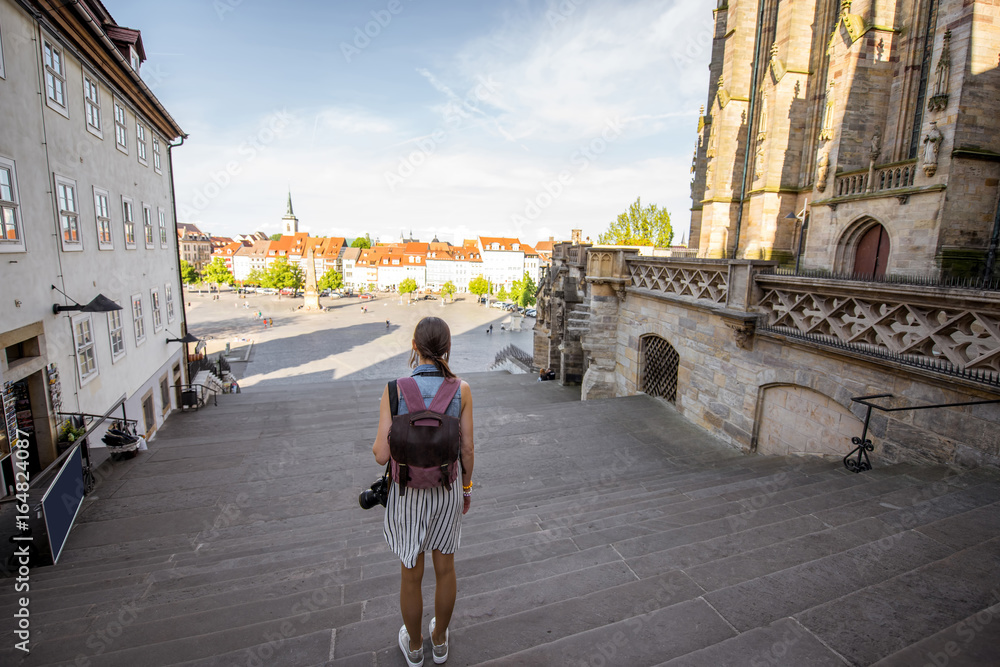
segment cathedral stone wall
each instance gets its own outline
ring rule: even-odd
[[[851,223],[866,216],[884,226],[893,242],[886,272],[898,275],[967,275],[984,267],[1000,190],[1000,6],[991,1],[951,0],[814,0],[789,4],[768,0],[733,0],[716,11],[716,30],[707,103],[699,122],[699,144],[695,154],[691,238],[701,257],[767,258],[793,267],[798,253],[800,223],[793,217],[805,209],[811,225],[800,264],[808,268],[853,273],[860,236],[852,235]],[[760,39],[756,38],[758,12],[761,8]],[[757,78],[751,81],[754,58],[758,64]]]
[[[853,448],[851,437],[861,437],[865,409],[850,398],[888,392],[919,405],[993,399],[993,395],[903,367],[827,352],[777,336],[756,334],[749,349],[741,347],[728,318],[707,309],[639,295],[630,290],[620,307],[617,327],[616,394],[622,396],[637,394],[641,375],[639,344],[641,336],[655,333],[669,342],[679,354],[676,408],[688,419],[742,450],[773,454],[786,453],[842,457]],[[1000,465],[1000,439],[996,438],[998,408],[995,404],[921,411],[872,414],[869,436],[875,446],[874,460],[882,462],[915,461],[969,465]]]

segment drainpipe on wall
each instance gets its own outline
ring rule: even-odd
[[[757,83],[759,63],[760,46],[765,4],[765,0],[758,0],[758,13],[754,46],[754,54],[750,87],[750,97],[747,122],[745,151],[741,179],[740,197],[738,205],[733,254],[733,259],[738,259],[738,249],[740,237],[746,187],[746,176],[748,169],[751,150],[751,141],[757,98]]]
[[[167,143],[169,166],[171,203],[173,222],[173,236],[176,244],[175,258],[179,289],[178,293],[182,323],[180,337],[187,336],[186,310],[184,292],[184,285],[181,275],[181,256],[180,241],[177,237],[177,214],[172,152],[172,148],[182,146],[188,135],[182,135],[178,144]],[[182,380],[182,384],[190,384],[191,380],[188,370],[188,343],[182,343],[183,347]]]

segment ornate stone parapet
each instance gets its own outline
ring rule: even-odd
[[[758,275],[754,279],[761,292],[755,308],[764,315],[759,329],[827,346],[833,346],[849,352],[959,377],[978,383],[1000,386],[1000,292],[985,290],[773,275]]]

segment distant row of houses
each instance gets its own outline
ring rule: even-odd
[[[468,291],[469,281],[481,275],[498,287],[502,285],[508,289],[527,272],[537,284],[542,268],[549,263],[553,239],[531,246],[515,238],[481,236],[463,241],[461,246],[436,240],[425,242],[402,238],[396,243],[379,243],[368,249],[349,247],[344,237],[310,237],[307,233],[298,231],[290,200],[285,218],[285,233],[276,241],[259,232],[234,238],[209,236],[191,224],[177,224],[181,257],[199,270],[217,257],[222,259],[237,281],[245,281],[254,270],[265,271],[274,262],[282,259],[306,269],[311,250],[317,279],[332,268],[342,275],[345,286],[357,290],[365,290],[372,286],[381,289],[394,289],[407,278],[412,278],[419,288],[441,289],[449,281],[460,291]]]

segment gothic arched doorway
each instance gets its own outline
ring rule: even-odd
[[[639,390],[650,396],[661,397],[671,402],[676,402],[676,398],[679,356],[671,344],[659,336],[650,334],[642,337],[640,341],[639,376],[640,374]]]
[[[885,273],[890,250],[890,243],[888,235],[884,227],[880,224],[875,224],[862,235],[856,247],[854,265],[852,273],[859,276],[875,278],[883,276]]]

